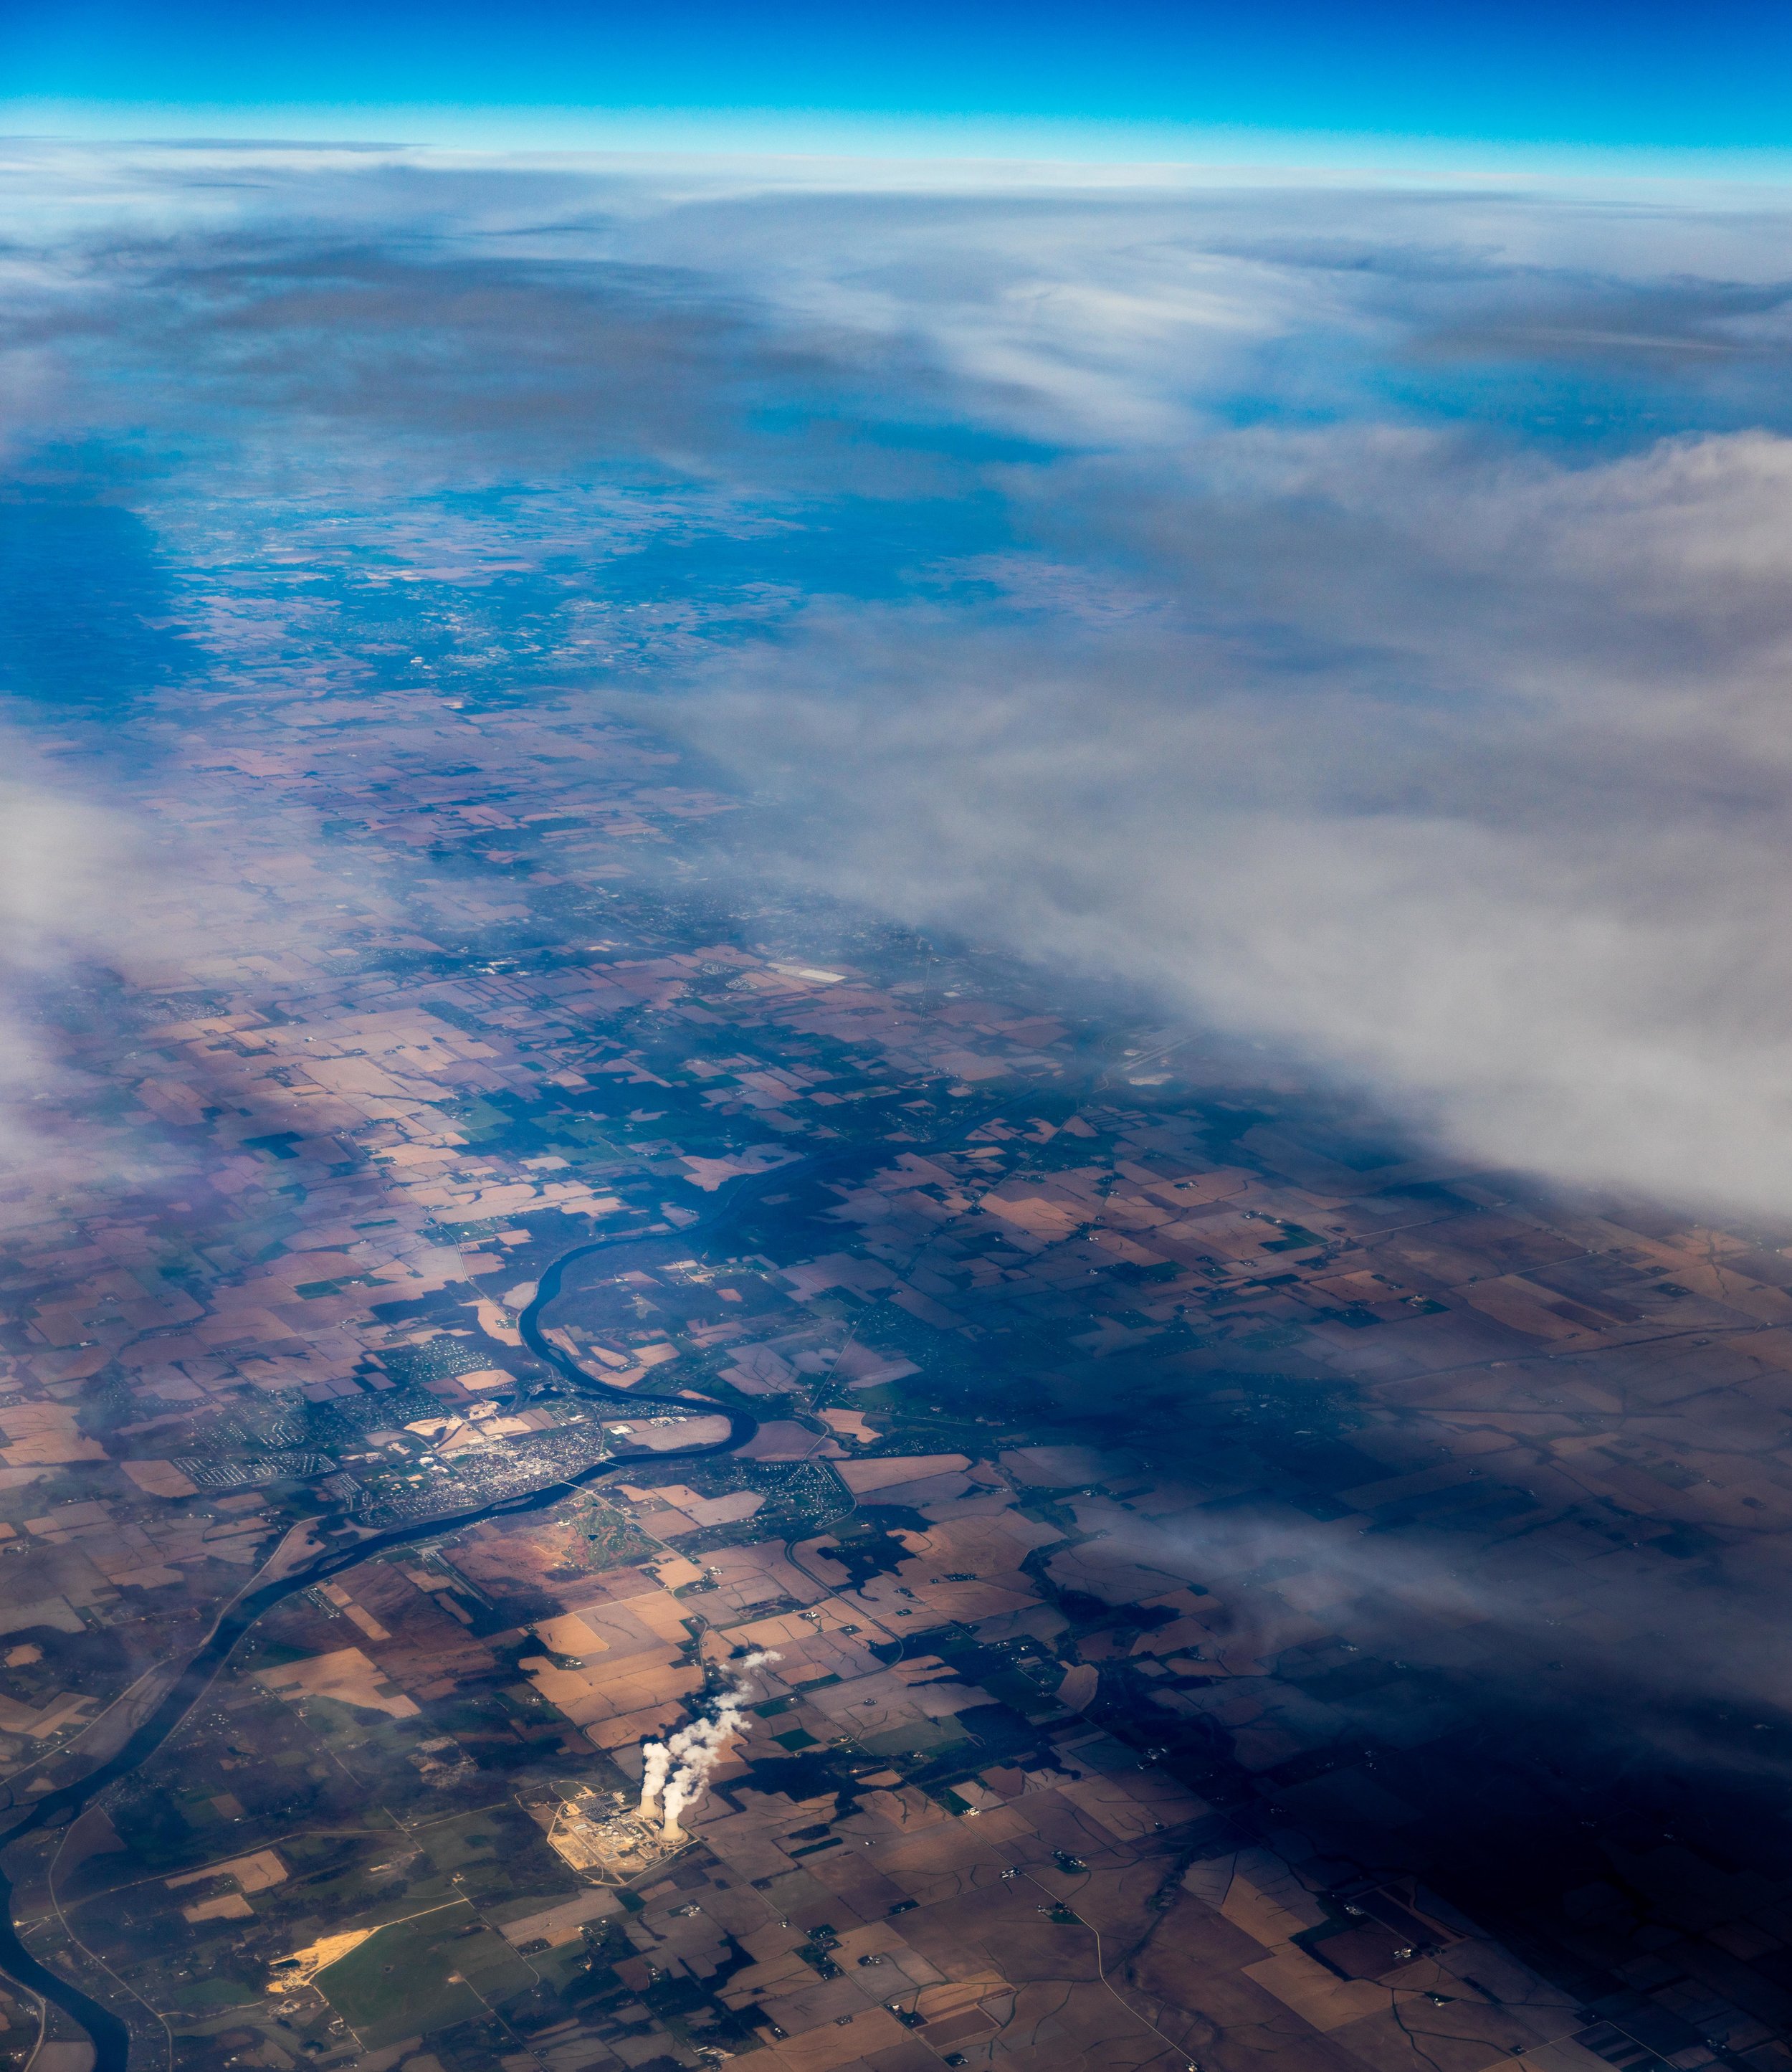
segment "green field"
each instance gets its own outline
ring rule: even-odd
[[[478,1924],[468,1901],[456,1900],[384,1927],[346,1957],[319,1974],[315,1983],[370,2049],[439,2029],[484,2012],[481,2002],[503,1999],[532,1984],[532,1973],[501,1938]]]
[[[473,1865],[488,1864],[503,1851],[506,1843],[502,1813],[482,1811],[431,1822],[412,1831],[434,1863],[442,1872],[454,1873]]]
[[[890,1730],[861,1737],[861,1745],[869,1753],[894,1758],[916,1753],[931,1758],[957,1745],[968,1742],[969,1736],[950,1717],[936,1720],[924,1720]]]

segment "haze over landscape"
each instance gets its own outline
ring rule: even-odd
[[[1765,13],[1217,15],[717,9],[660,23],[584,10],[311,10],[302,23],[113,0],[9,21],[0,316],[0,1291],[1,2052],[22,2072],[364,2066],[368,2072],[660,2072],[758,2057],[771,2072],[1599,2072],[1791,2065],[1792,1058],[1786,672],[1792,647],[1792,229],[1777,84],[1786,25]]]

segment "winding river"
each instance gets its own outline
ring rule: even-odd
[[[212,1684],[240,1639],[262,1615],[289,1597],[400,1547],[451,1534],[492,1517],[516,1515],[547,1508],[604,1475],[639,1466],[640,1456],[605,1459],[530,1491],[372,1533],[319,1553],[268,1581],[253,1581],[228,1605],[167,1691],[114,1751],[80,1776],[18,1807],[8,1790],[0,1799],[0,1852],[33,1833],[64,1830],[112,1786],[143,1765],[164,1745]],[[517,1324],[527,1349],[580,1393],[615,1400],[638,1412],[651,1403],[689,1414],[700,1405],[729,1420],[728,1437],[708,1444],[654,1453],[656,1467],[730,1452],[750,1441],[758,1420],[734,1408],[692,1393],[657,1398],[616,1388],[588,1371],[544,1334],[542,1314],[561,1294],[565,1270],[586,1257],[626,1247],[637,1248],[643,1265],[708,1250],[746,1208],[772,1188],[860,1166],[873,1170],[906,1151],[922,1156],[958,1145],[1014,1097],[928,1143],[869,1145],[795,1159],[729,1182],[713,1207],[678,1231],[623,1230],[598,1237],[559,1255],[544,1271]],[[14,1926],[13,1885],[0,1872],[0,1971],[72,2019],[92,2041],[97,2072],[128,2072],[131,2035],[124,2021],[30,1953]],[[111,1712],[95,1721],[89,1734],[104,1727]]]

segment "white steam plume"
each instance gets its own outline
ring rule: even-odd
[[[643,1747],[643,1767],[639,1811],[643,1816],[650,1815],[665,1785],[672,1760],[672,1752],[663,1741],[650,1741]]]
[[[650,1811],[652,1796],[663,1792],[664,1840],[674,1844],[685,1839],[679,1815],[703,1797],[709,1778],[735,1737],[745,1732],[745,1706],[754,1694],[747,1672],[779,1659],[775,1652],[762,1651],[747,1655],[736,1667],[736,1680],[716,1700],[713,1711],[695,1719],[664,1743],[651,1743],[643,1750],[645,1764],[641,1811]],[[667,1767],[675,1761],[677,1766],[668,1780]]]
[[[693,1778],[690,1770],[681,1769],[674,1777],[665,1791],[664,1803],[664,1817],[661,1840],[670,1846],[688,1839],[680,1821],[680,1813],[701,1790],[701,1780]]]

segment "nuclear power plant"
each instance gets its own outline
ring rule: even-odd
[[[585,1785],[560,1786],[560,1803],[550,1819],[543,1815],[549,1843],[569,1865],[594,1881],[614,1885],[628,1883],[689,1843],[681,1817],[705,1798],[711,1777],[747,1729],[746,1708],[756,1695],[747,1677],[753,1670],[778,1659],[775,1654],[760,1651],[730,1665],[734,1679],[725,1690],[711,1695],[698,1716],[670,1736],[643,1743],[641,1784],[637,1799],[600,1794]]]

